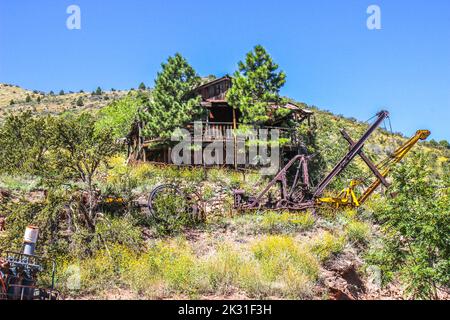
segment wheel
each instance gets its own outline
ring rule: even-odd
[[[158,222],[169,223],[190,217],[196,214],[196,206],[192,204],[191,198],[185,195],[184,192],[174,185],[162,185],[155,188],[149,195],[148,205],[150,212],[150,216]]]

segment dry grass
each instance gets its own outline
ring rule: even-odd
[[[0,119],[4,118],[9,113],[13,113],[26,111],[30,111],[34,114],[58,114],[69,111],[97,110],[109,104],[111,101],[119,99],[125,95],[127,91],[104,92],[101,96],[92,96],[91,93],[68,93],[61,96],[56,90],[54,95],[46,94],[40,92],[27,90],[19,87],[6,84],[0,84]],[[81,97],[84,106],[77,106],[77,100]],[[28,103],[26,100],[28,95],[32,99]],[[15,104],[10,104],[12,100]],[[39,97],[40,102],[37,101]]]
[[[229,243],[216,246],[214,250],[207,255],[196,255],[192,247],[187,241],[181,239],[161,240],[152,245],[143,253],[137,253],[128,249],[124,246],[116,245],[96,253],[92,258],[64,263],[63,271],[60,277],[60,283],[67,283],[65,274],[70,266],[76,265],[80,267],[81,287],[78,291],[63,286],[62,290],[75,297],[96,294],[100,295],[107,290],[112,291],[120,288],[138,297],[149,299],[158,299],[179,296],[194,298],[211,295],[231,296],[238,291],[250,298],[312,298],[314,284],[318,277],[319,263],[307,246],[303,246],[291,237],[267,236],[255,241],[246,246],[237,248],[234,244]]]

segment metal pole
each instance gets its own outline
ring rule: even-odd
[[[363,147],[365,142],[370,136],[384,120],[390,114],[386,111],[382,111],[377,114],[378,118],[375,123],[371,125],[364,135],[351,147],[349,151],[344,157],[322,181],[321,181],[313,195],[314,198],[321,196],[325,188],[329,185],[331,181],[334,177],[342,172],[361,150]]]

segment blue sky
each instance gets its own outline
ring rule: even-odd
[[[135,87],[142,81],[151,86],[162,61],[176,52],[181,52],[201,75],[233,73],[239,60],[256,44],[264,45],[288,76],[283,94],[334,112],[366,120],[383,107],[390,111],[394,130],[410,135],[417,129],[429,129],[433,131],[433,139],[450,139],[450,1],[446,0],[370,0],[232,0],[222,1],[200,0],[109,0],[0,0],[0,82],[13,83],[29,89],[48,90],[92,90],[97,87],[123,89]],[[376,3],[381,9],[382,30],[370,30],[366,27],[367,7]],[[67,7],[76,3],[81,9],[81,30],[66,29]]]

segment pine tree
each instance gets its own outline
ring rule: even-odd
[[[142,81],[139,86],[139,90],[146,90],[146,86]]]
[[[30,95],[27,95],[25,101],[26,103],[30,103],[31,102],[31,98]]]
[[[141,112],[141,118],[145,122],[144,133],[146,137],[153,138],[160,137],[169,139],[174,129],[181,127],[194,119],[201,114],[203,110],[200,106],[200,98],[192,92],[200,84],[200,78],[192,67],[188,63],[184,57],[177,53],[174,57],[169,57],[167,62],[162,64],[162,71],[158,73],[155,82],[155,87],[152,93],[152,99],[144,112]]]
[[[281,104],[282,100],[279,94],[280,88],[285,84],[286,74],[282,71],[278,71],[278,65],[274,63],[271,57],[261,45],[256,45],[253,50],[246,55],[245,61],[238,62],[238,70],[234,74],[232,86],[227,95],[227,99],[230,105],[242,112],[244,123],[260,123],[269,120],[268,111],[268,107],[272,104]]]
[[[77,99],[76,104],[76,105],[80,107],[83,106],[84,106],[83,100],[81,96]]]
[[[65,94],[64,90],[60,90],[59,95],[64,95]]]
[[[95,92],[95,95],[99,95],[98,96],[102,95],[103,92],[101,88],[99,87],[98,86]]]

